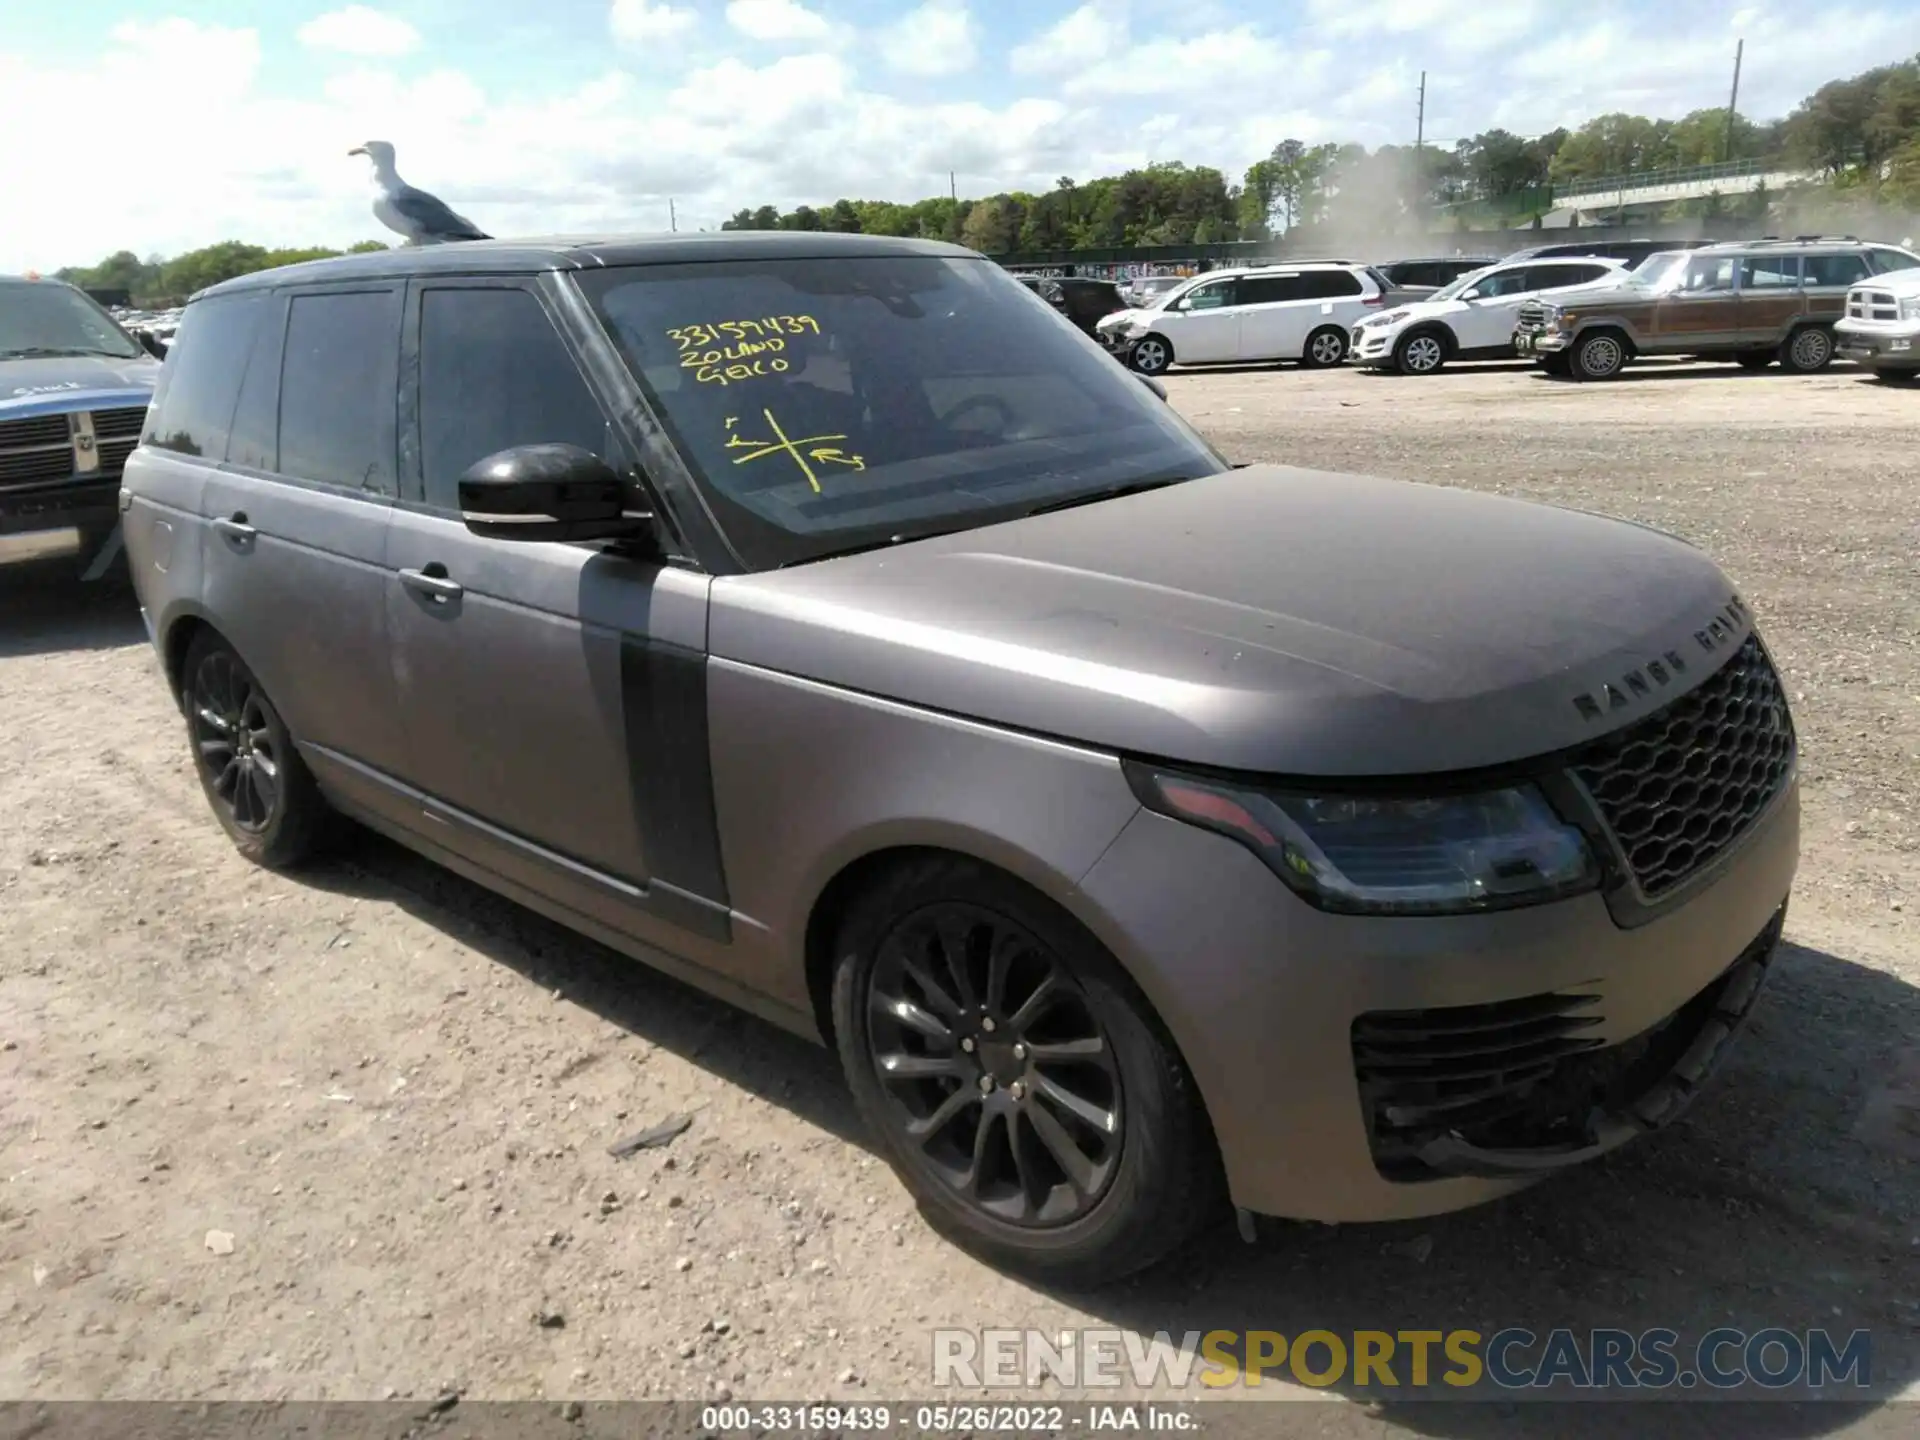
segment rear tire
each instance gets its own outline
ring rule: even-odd
[[[1617,331],[1599,330],[1583,335],[1575,344],[1571,353],[1571,373],[1577,380],[1588,381],[1615,379],[1627,365],[1629,357],[1626,342]]]
[[[317,851],[333,816],[285,725],[262,686],[231,646],[212,630],[202,630],[190,643],[182,667],[182,695],[192,758],[210,807],[242,856],[271,870],[293,867]]]
[[[1069,1287],[1106,1283],[1150,1266],[1177,1249],[1223,1208],[1224,1184],[1210,1125],[1190,1074],[1130,977],[1073,919],[1013,878],[964,857],[937,854],[893,869],[853,904],[838,934],[831,1006],[837,1047],[857,1107],[927,1220],[956,1243],[998,1266]],[[1036,1009],[1041,976],[1052,999]]]
[[[1337,326],[1323,326],[1312,332],[1305,341],[1300,362],[1304,369],[1332,368],[1344,363],[1349,351],[1349,336],[1345,330]]]
[[[1816,325],[1809,325],[1792,332],[1782,344],[1778,353],[1782,368],[1793,374],[1811,374],[1825,369],[1834,358],[1835,348],[1832,334],[1823,327]]]
[[[1133,369],[1143,374],[1157,376],[1164,373],[1173,364],[1173,350],[1171,344],[1158,334],[1149,334],[1135,343],[1129,356],[1129,363]]]
[[[1440,335],[1429,330],[1414,332],[1403,337],[1396,343],[1393,354],[1395,368],[1403,375],[1416,376],[1432,375],[1442,369],[1447,359],[1447,345]]]
[[[1735,363],[1742,368],[1755,371],[1767,369],[1776,359],[1776,352],[1769,350],[1751,350],[1741,352],[1735,355]]]

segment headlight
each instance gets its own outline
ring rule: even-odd
[[[1400,916],[1466,913],[1541,903],[1597,888],[1600,871],[1581,833],[1558,817],[1536,787],[1525,784],[1468,794],[1419,798],[1263,791],[1129,762],[1126,770],[1136,794],[1149,809],[1222,833],[1251,849],[1292,889],[1320,909],[1344,913]]]
[[[1400,309],[1369,318],[1361,322],[1362,326],[1386,326],[1408,318],[1410,312],[1405,309]]]
[[[1899,304],[1899,313],[1902,320],[1920,320],[1920,296],[1911,298],[1903,298]]]

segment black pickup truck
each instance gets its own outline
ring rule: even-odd
[[[138,441],[161,368],[157,342],[128,335],[103,308],[77,288],[51,278],[0,276],[0,561],[64,550],[77,552],[83,564],[112,558],[106,547],[116,533],[121,470]]]

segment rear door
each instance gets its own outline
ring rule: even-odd
[[[1868,278],[1869,268],[1865,255],[1857,250],[1822,254],[1809,254],[1802,257],[1802,289],[1806,302],[1806,313],[1829,322],[1836,320],[1845,313],[1847,291],[1858,281]]]
[[[383,604],[385,543],[396,474],[396,400],[402,288],[399,283],[358,283],[264,294],[261,321],[233,415],[225,462],[210,476],[202,494],[204,599],[209,614],[266,687],[322,783],[342,796],[380,806],[380,789],[367,776],[393,773],[403,763],[403,742],[392,684]]]
[[[1297,356],[1300,336],[1296,334],[1301,304],[1306,300],[1305,277],[1297,272],[1255,274],[1244,278],[1240,285],[1241,312],[1240,359],[1272,359]]]
[[[1239,278],[1225,278],[1196,285],[1158,315],[1154,326],[1172,343],[1175,359],[1186,364],[1228,361],[1241,358],[1240,334],[1242,314],[1237,301]]]
[[[1293,307],[1286,347],[1281,353],[1290,358],[1298,358],[1303,354],[1307,337],[1322,326],[1331,325],[1347,332],[1370,312],[1366,299],[1367,287],[1358,274],[1343,268],[1303,271],[1304,301]]]
[[[1808,307],[1801,285],[1801,255],[1796,252],[1762,252],[1742,257],[1738,267],[1738,323],[1740,344],[1767,348],[1778,343]],[[1831,311],[1836,318],[1844,303],[1844,288]]]
[[[460,520],[459,476],[487,455],[522,444],[572,443],[600,455],[625,474],[635,467],[556,321],[553,294],[529,278],[415,281],[409,302],[403,496],[395,511],[385,598],[410,762],[430,840],[589,919],[679,950],[667,937],[689,929],[724,937],[726,914],[708,783],[705,718],[706,577],[590,545],[496,540],[473,535]]]

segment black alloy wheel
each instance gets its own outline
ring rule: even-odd
[[[904,918],[883,940],[868,980],[869,1053],[899,1129],[917,1150],[927,1170],[971,1205],[1013,1226],[1055,1226],[1083,1218],[1105,1194],[1120,1158],[1123,1139],[1121,1078],[1110,1043],[1078,981],[1043,945],[1010,918],[962,902],[930,906]]]

